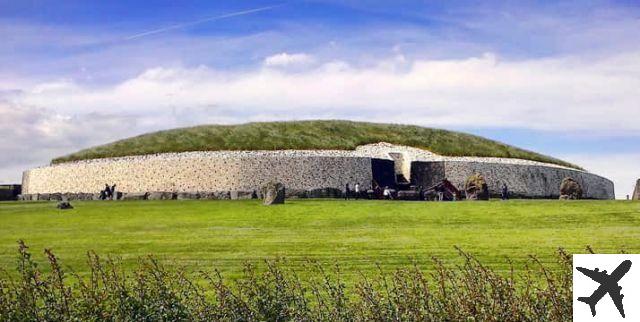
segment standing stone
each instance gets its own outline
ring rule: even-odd
[[[582,198],[582,189],[579,183],[570,177],[563,178],[560,188],[560,198],[558,199],[565,200],[576,200]]]
[[[263,197],[264,195],[263,204],[265,205],[284,204],[285,200],[285,188],[283,184],[278,182],[270,182],[261,188]]]
[[[632,200],[640,200],[640,179],[638,179],[636,183],[636,185],[632,196]]]

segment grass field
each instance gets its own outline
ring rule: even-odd
[[[293,149],[315,150],[320,149],[354,150],[359,145],[382,142],[386,142],[423,148],[442,155],[457,156],[473,156],[519,158],[559,164],[576,168],[580,168],[575,165],[550,157],[477,136],[464,133],[416,126],[332,120],[318,120],[312,121],[266,122],[235,125],[209,125],[175,129],[146,134],[83,150],[53,160],[53,163],[89,159],[171,152],[232,150],[270,150]]]
[[[497,269],[507,269],[506,256],[512,258],[519,267],[531,253],[546,261],[552,261],[557,247],[564,247],[570,252],[584,252],[586,245],[591,245],[596,251],[608,253],[623,250],[640,253],[640,203],[621,201],[501,201],[444,203],[322,200],[288,200],[286,205],[266,207],[255,200],[241,201],[184,201],[72,202],[76,209],[65,211],[56,210],[55,203],[45,202],[26,203],[10,202],[0,203],[0,269],[13,270],[16,263],[16,240],[24,239],[38,259],[44,261],[43,248],[52,248],[64,264],[83,272],[86,250],[94,250],[100,254],[121,257],[126,267],[134,267],[139,256],[153,254],[170,264],[185,265],[191,270],[219,268],[228,276],[237,276],[243,263],[281,256],[298,265],[306,259],[315,259],[328,263],[338,262],[349,273],[373,271],[377,262],[386,269],[416,261],[426,263],[434,256],[453,261],[459,259],[454,246],[458,246]]]

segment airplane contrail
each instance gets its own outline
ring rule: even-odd
[[[131,40],[167,31],[181,28],[194,25],[200,24],[206,22],[218,20],[238,16],[245,15],[258,12],[269,10],[282,6],[284,4],[279,4],[277,5],[267,6],[258,8],[240,11],[206,18],[190,22],[183,23],[170,26],[162,28],[151,30],[126,37],[125,40]]]

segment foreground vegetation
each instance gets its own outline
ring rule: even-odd
[[[143,135],[84,150],[65,156],[54,159],[53,163],[99,158],[172,152],[234,150],[320,149],[354,150],[359,145],[382,142],[386,142],[423,148],[439,154],[451,156],[476,156],[518,158],[552,163],[579,168],[567,162],[484,138],[464,133],[415,126],[343,121],[293,121],[283,122],[250,123],[238,125],[209,125],[163,131]]]
[[[51,202],[0,202],[0,269],[10,270],[15,264],[15,241],[23,239],[35,250],[52,249],[68,265],[85,277],[90,273],[85,261],[86,250],[120,258],[123,270],[134,270],[139,257],[152,254],[165,265],[193,271],[216,268],[229,278],[241,277],[244,262],[256,263],[264,259],[285,258],[291,268],[301,268],[308,259],[327,264],[339,263],[346,280],[355,279],[360,273],[371,274],[377,270],[376,265],[387,272],[412,263],[429,263],[433,255],[448,263],[460,264],[454,245],[477,256],[483,264],[507,275],[510,269],[506,257],[512,259],[516,272],[524,268],[530,254],[537,254],[544,265],[553,265],[555,260],[552,254],[561,246],[569,253],[582,253],[587,244],[604,253],[616,253],[623,249],[631,253],[640,253],[640,203],[623,201],[577,201],[525,200],[455,203],[321,200],[302,200],[288,200],[285,205],[263,207],[258,200],[234,201],[116,201],[72,202],[75,209],[62,211]]]
[[[549,270],[533,257],[532,268],[525,269],[521,278],[516,279],[514,274],[503,276],[486,267],[470,255],[460,251],[463,264],[452,269],[437,259],[433,259],[433,273],[427,274],[417,266],[400,268],[391,273],[381,272],[372,278],[360,277],[352,287],[347,286],[342,279],[339,267],[330,268],[312,263],[304,269],[310,271],[303,277],[282,262],[267,261],[265,270],[259,271],[247,264],[240,279],[229,281],[216,272],[199,272],[207,283],[198,283],[192,274],[166,268],[153,257],[142,259],[133,273],[126,273],[116,261],[102,259],[94,253],[88,253],[89,278],[81,278],[65,270],[51,250],[46,250],[50,273],[40,271],[26,245],[19,242],[18,278],[0,276],[0,321],[357,321],[565,321],[571,318],[571,257],[561,250],[557,257],[560,270]],[[531,275],[542,276],[541,283]]]

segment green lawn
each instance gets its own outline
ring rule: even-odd
[[[379,263],[384,269],[410,263],[412,259],[426,263],[434,255],[446,260],[458,260],[454,244],[478,256],[483,262],[500,269],[506,269],[505,255],[511,258],[520,266],[529,254],[535,254],[545,261],[552,261],[555,250],[562,246],[570,252],[584,252],[586,244],[604,253],[617,252],[621,249],[636,253],[640,252],[640,203],[621,201],[585,201],[567,202],[553,201],[465,202],[449,203],[319,200],[288,200],[286,205],[266,207],[255,200],[242,201],[182,201],[72,202],[76,209],[65,211],[56,210],[55,203],[0,203],[0,269],[13,270],[16,262],[16,240],[24,239],[39,260],[44,260],[43,248],[52,248],[65,264],[81,272],[85,269],[84,255],[87,250],[96,250],[99,254],[120,256],[128,268],[135,265],[137,256],[154,254],[171,264],[185,265],[190,269],[220,269],[227,275],[237,275],[243,262],[283,256],[298,265],[308,258],[329,262],[338,261],[347,272],[370,271]]]

